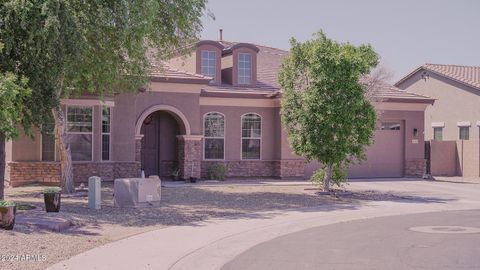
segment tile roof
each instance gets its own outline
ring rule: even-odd
[[[433,103],[434,99],[431,98],[426,96],[420,95],[402,90],[396,87],[389,84],[384,83],[379,86],[377,91],[375,95],[377,98],[388,101],[403,100],[407,101],[410,100],[414,100],[418,102],[427,103]]]
[[[408,74],[396,83],[395,85],[398,85],[420,70],[424,69],[453,80],[469,86],[474,88],[480,90],[480,66],[469,66],[455,65],[435,64],[431,64],[427,63],[414,70],[414,71]]]
[[[262,95],[268,95],[269,92],[273,94],[281,91],[277,74],[282,64],[285,57],[290,53],[284,50],[256,44],[251,44],[256,46],[259,50],[257,56],[257,83],[256,87],[236,87],[229,84],[215,85],[209,85],[202,88],[204,92],[220,94],[235,91],[247,94],[253,94],[257,92]],[[383,100],[403,100],[407,101],[412,100],[419,102],[433,103],[433,99],[423,96],[407,92],[388,84],[383,84],[377,91],[375,96]],[[151,74],[153,75],[160,76],[165,76],[167,79],[172,78],[205,80],[210,78],[203,75],[179,69],[179,67],[172,67],[169,63],[165,63]],[[218,41],[227,49],[240,42],[222,41]]]
[[[153,65],[149,75],[154,78],[164,78],[167,82],[169,79],[174,80],[197,80],[209,82],[213,78],[206,76],[186,71],[177,69],[171,66],[166,63],[161,64]]]

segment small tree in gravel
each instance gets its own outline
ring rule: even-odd
[[[337,184],[345,180],[346,170],[352,161],[365,159],[365,149],[371,142],[376,122],[376,116],[374,108],[366,97],[367,87],[359,81],[372,71],[380,61],[378,56],[370,45],[355,46],[349,43],[340,43],[327,38],[323,32],[319,32],[310,40],[303,43],[291,39],[291,53],[285,60],[279,73],[279,82],[283,90],[281,113],[282,122],[286,129],[290,143],[295,153],[304,157],[308,160],[317,160],[322,164],[321,171],[316,173],[316,177],[321,176],[324,191],[329,191],[332,175]]]

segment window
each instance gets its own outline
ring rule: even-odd
[[[242,139],[242,159],[260,159],[261,143],[261,118],[258,114],[250,113],[242,116],[242,135],[241,133]]]
[[[92,107],[68,106],[67,109],[67,142],[70,146],[70,149],[73,161],[92,161],[92,134],[93,130],[92,121]]]
[[[110,141],[111,135],[110,137],[111,123],[111,111],[110,107],[104,107],[102,111],[102,160],[106,161],[110,160]]]
[[[469,140],[469,127],[459,127],[459,139],[462,140]]]
[[[401,126],[401,124],[397,122],[384,122],[382,123],[381,124],[381,130],[400,130]]]
[[[251,83],[251,71],[252,67],[251,58],[251,54],[247,53],[239,53],[238,56],[238,84],[242,84],[247,85]]]
[[[443,128],[441,127],[434,127],[433,130],[434,140],[438,141],[442,141],[443,139]]]
[[[41,153],[42,157],[42,161],[55,161],[55,142],[54,129],[54,125],[55,124],[51,123],[46,125],[42,131],[41,140],[41,147],[42,151]]]
[[[224,115],[215,112],[211,112],[206,114],[204,118],[204,159],[224,159],[224,136],[225,124]]]
[[[216,52],[214,51],[201,51],[201,73],[204,75],[215,78],[216,68]]]

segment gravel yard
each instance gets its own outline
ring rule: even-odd
[[[151,230],[173,225],[187,225],[211,218],[230,218],[244,214],[248,214],[248,218],[268,218],[272,210],[301,208],[305,207],[322,206],[322,210],[326,211],[345,208],[351,209],[368,200],[395,200],[412,199],[404,197],[395,197],[390,194],[379,194],[371,191],[361,192],[357,191],[350,195],[337,197],[318,195],[313,186],[308,184],[286,185],[239,184],[235,182],[228,182],[215,185],[196,184],[191,186],[171,187],[162,188],[162,206],[149,208],[113,208],[112,184],[104,184],[102,191],[102,210],[92,210],[87,208],[87,198],[83,197],[69,198],[62,198],[61,212],[55,215],[66,217],[74,222],[75,226],[68,230],[60,233],[41,230],[20,225],[16,225],[13,231],[0,231],[1,255],[20,255],[25,254],[45,256],[45,261],[19,261],[8,262],[0,260],[0,269],[43,269],[47,266],[97,246],[129,236]],[[44,187],[33,186],[29,187],[11,188],[6,190],[6,198],[21,203],[36,205],[37,210],[21,211],[20,215],[28,215],[34,213],[28,211],[43,211],[43,198],[40,192]]]

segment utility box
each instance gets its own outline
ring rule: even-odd
[[[97,210],[101,209],[101,178],[97,176],[93,176],[88,178],[88,205],[90,209],[97,209]]]
[[[114,205],[117,207],[142,207],[155,206],[159,205],[161,197],[161,179],[157,176],[153,176],[148,178],[131,178],[115,179],[114,186]]]

